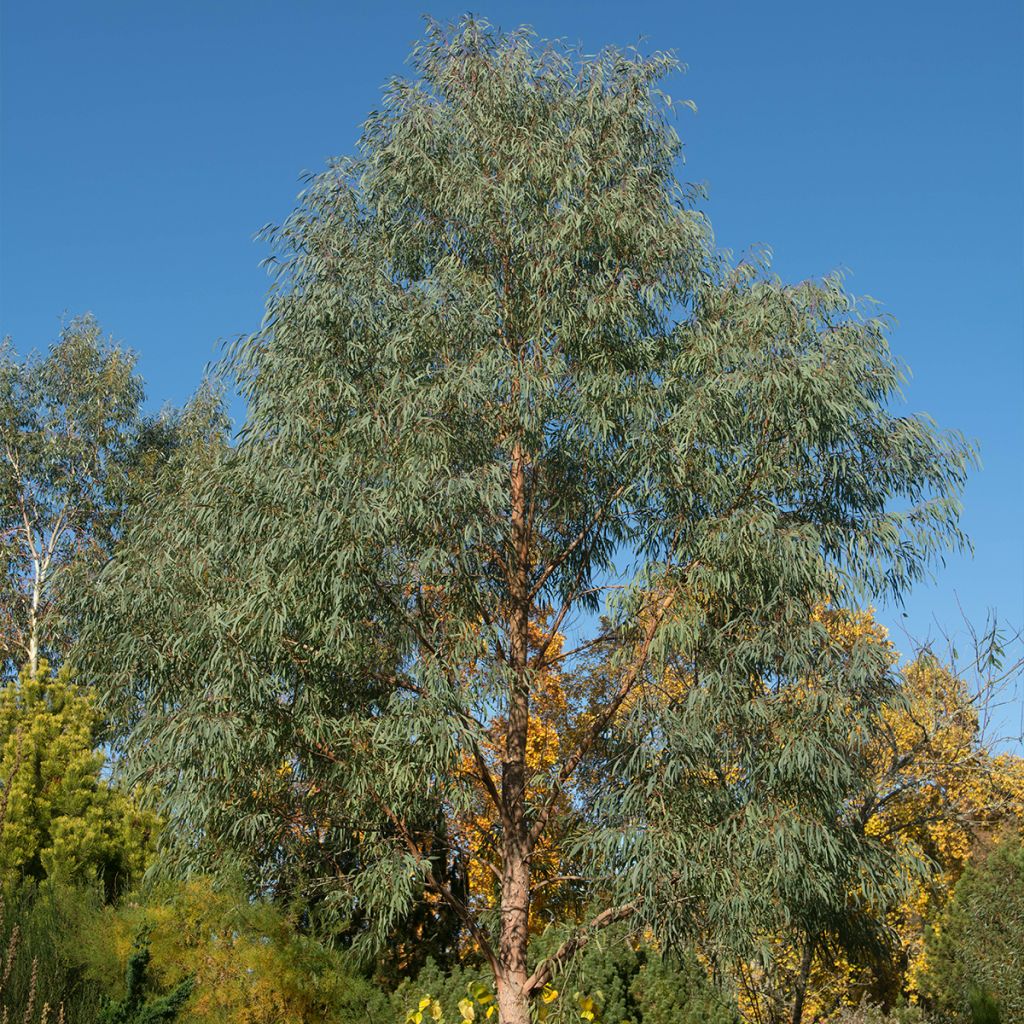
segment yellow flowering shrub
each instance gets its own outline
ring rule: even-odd
[[[88,981],[117,996],[124,964],[140,931],[148,934],[151,957],[150,972],[159,990],[166,991],[186,978],[194,978],[193,992],[181,1019],[186,1024],[316,1024],[327,1019],[361,1019],[370,1002],[377,1006],[378,1014],[385,1012],[386,996],[345,968],[343,955],[300,933],[290,916],[277,908],[249,901],[234,887],[217,888],[209,878],[201,877],[156,890],[144,901],[103,908],[77,930],[74,947],[66,955],[79,961]]]

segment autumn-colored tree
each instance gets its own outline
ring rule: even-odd
[[[529,644],[534,656],[543,651],[547,652],[546,667],[535,676],[526,757],[531,799],[538,798],[531,788],[548,775],[577,738],[581,725],[572,710],[593,700],[584,679],[571,679],[560,667],[566,637],[547,628],[543,618],[530,624]],[[500,906],[500,847],[501,825],[472,760],[467,759],[462,766],[476,793],[473,805],[457,822],[459,837],[469,854],[467,869],[468,897],[478,906],[494,909]],[[562,836],[545,835],[537,845],[531,863],[537,883],[536,896],[531,902],[531,931],[539,931],[554,920],[573,920],[581,910]],[[492,772],[496,771],[500,762],[500,739],[504,723],[497,718],[481,750]],[[573,816],[568,795],[560,794],[556,817],[563,830],[570,827]]]
[[[946,902],[975,851],[1004,829],[1019,830],[1024,824],[1024,759],[1015,753],[990,749],[982,730],[977,695],[964,680],[929,653],[925,653],[903,668],[902,699],[885,713],[886,729],[878,735],[876,787],[858,809],[867,831],[886,841],[922,850],[934,869],[918,882],[910,898],[892,913],[891,922],[898,932],[907,972],[900,980],[910,995],[917,993],[917,980],[925,964],[924,941],[926,926]]]
[[[904,897],[891,906],[877,905],[868,914],[813,934],[798,929],[778,936],[779,949],[769,971],[745,965],[740,972],[744,1009],[750,1021],[798,1021],[805,1015],[816,1019],[842,1005],[856,1005],[865,997],[889,1003],[901,996],[915,998],[927,960],[925,942],[928,926],[947,902],[956,883],[979,846],[1008,827],[1018,830],[1024,822],[1024,759],[1007,751],[992,751],[985,739],[981,711],[994,681],[981,681],[977,688],[926,651],[900,669],[901,689],[889,700],[870,745],[871,772],[862,791],[851,793],[844,813],[848,828],[864,831],[919,862],[920,870],[907,877]],[[868,614],[833,611],[824,615],[831,636],[849,648],[860,638],[887,650],[893,661],[897,657],[884,629]]]

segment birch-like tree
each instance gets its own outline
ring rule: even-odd
[[[59,595],[75,569],[96,569],[108,555],[123,508],[140,435],[143,390],[133,354],[106,341],[96,320],[88,315],[70,320],[46,354],[19,358],[9,341],[0,346],[0,558],[0,658],[9,673],[24,664],[34,678],[42,657],[58,662],[68,644]]]
[[[8,338],[0,347],[0,601],[0,666],[13,679],[23,665],[34,678],[42,658],[55,668],[64,661],[76,634],[76,621],[82,596],[110,555],[121,532],[126,512],[160,476],[164,486],[174,487],[173,467],[179,465],[185,452],[205,450],[210,443],[223,443],[228,426],[216,384],[206,380],[183,408],[166,407],[156,414],[143,413],[144,389],[133,352],[104,337],[96,318],[89,314],[70,319],[45,354],[19,355]]]
[[[263,328],[229,356],[249,411],[237,445],[195,461],[136,521],[100,581],[82,652],[103,685],[135,773],[152,785],[182,860],[243,856],[261,864],[268,885],[310,844],[334,851],[317,884],[358,925],[361,943],[380,946],[419,902],[449,907],[494,980],[501,1024],[528,1024],[532,1003],[604,925],[625,920],[670,944],[699,932],[725,948],[767,953],[778,928],[826,908],[889,900],[901,874],[883,843],[836,824],[868,772],[869,741],[892,683],[890,658],[871,643],[834,643],[814,609],[904,592],[948,545],[961,545],[957,498],[973,452],[923,417],[896,414],[902,375],[887,346],[888,325],[847,295],[838,277],[785,285],[760,265],[732,265],[715,253],[694,193],[677,180],[681,150],[659,82],[678,67],[672,56],[607,50],[593,57],[468,19],[447,30],[432,24],[412,54],[413,78],[392,80],[364,126],[359,152],[312,177],[295,213],[269,234],[278,268]],[[561,844],[580,918],[551,956],[533,956],[529,927],[537,851],[550,836]],[[567,718],[556,758],[532,758],[539,688],[553,668],[587,685],[566,691]],[[498,905],[464,885],[465,865],[487,849]],[[494,831],[485,844],[459,839],[474,817]]]

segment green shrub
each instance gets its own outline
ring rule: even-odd
[[[162,995],[149,997],[147,982],[151,957],[148,940],[143,936],[138,939],[128,960],[126,971],[124,997],[115,1001],[107,1001],[98,1016],[97,1024],[159,1024],[176,1020],[193,988],[193,978],[184,979],[168,992]]]
[[[865,998],[856,1006],[842,1008],[829,1018],[829,1024],[928,1024],[928,1019],[919,1007],[909,1006],[901,1006],[887,1012],[880,1007],[870,1002]],[[940,1024],[937,1020],[933,1024]]]
[[[65,1024],[93,1024],[100,1005],[100,992],[88,981],[65,949],[68,934],[83,907],[99,906],[99,896],[92,891],[49,885],[40,890],[27,882],[12,890],[0,903],[0,1019],[31,1022],[42,1020],[44,1006],[54,1021],[62,1014]]]
[[[458,1003],[467,996],[468,986],[483,979],[486,973],[486,967],[471,962],[446,970],[429,957],[424,966],[414,978],[402,981],[395,990],[386,996],[388,1024],[404,1021],[408,1012],[424,995],[429,994],[440,1004],[444,1019],[448,1021],[460,1021]]]
[[[676,957],[662,956],[654,947],[630,943],[623,932],[613,929],[593,940],[576,960],[570,972],[554,980],[553,986],[561,995],[552,1005],[551,1021],[565,1019],[578,1020],[571,997],[576,991],[592,997],[600,1010],[600,1020],[608,1024],[737,1024],[739,1019],[733,1002],[714,986],[693,954]],[[431,995],[441,1006],[444,1021],[459,1021],[458,1003],[466,996],[468,985],[485,977],[486,968],[468,963],[447,972],[431,960],[415,978],[402,983],[390,998],[395,1021],[401,1021],[422,996]],[[563,937],[559,929],[551,929],[550,933],[537,938],[538,957],[552,954]]]
[[[632,994],[640,1011],[642,1024],[734,1024],[739,1020],[734,1004],[710,982],[704,970],[692,954],[673,961],[657,955],[651,955],[633,981]]]
[[[920,986],[926,997],[955,1021],[967,1024],[1006,1024],[1024,1020],[1024,847],[1018,839],[998,844],[984,860],[967,868],[956,887],[952,899],[928,935],[926,949],[928,968]]]

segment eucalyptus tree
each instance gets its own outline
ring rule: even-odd
[[[835,277],[787,285],[759,265],[731,266],[715,253],[694,193],[675,178],[682,148],[658,83],[678,66],[672,56],[607,50],[593,57],[468,19],[449,29],[432,24],[412,55],[414,78],[392,80],[364,127],[358,154],[311,178],[295,213],[269,234],[277,270],[262,331],[236,344],[228,357],[249,410],[236,444],[196,461],[137,518],[100,581],[82,649],[105,688],[135,770],[159,796],[181,859],[215,859],[235,852],[261,858],[270,884],[305,847],[336,852],[318,884],[359,922],[359,942],[379,945],[421,900],[450,909],[493,974],[502,1024],[526,1024],[532,1002],[604,925],[626,920],[670,943],[700,932],[725,947],[757,950],[780,923],[879,898],[895,876],[882,846],[835,824],[866,771],[865,746],[892,679],[876,645],[832,643],[814,608],[907,589],[950,544],[959,546],[958,495],[973,454],[958,436],[890,409],[902,381],[883,320],[869,317]],[[574,824],[564,841],[581,918],[554,953],[537,962],[530,952],[533,853],[566,814]],[[530,771],[537,683],[555,658],[569,680],[580,663],[600,663],[568,697],[569,721],[550,769]],[[484,791],[498,905],[474,897],[460,881],[467,855],[460,827]]]

